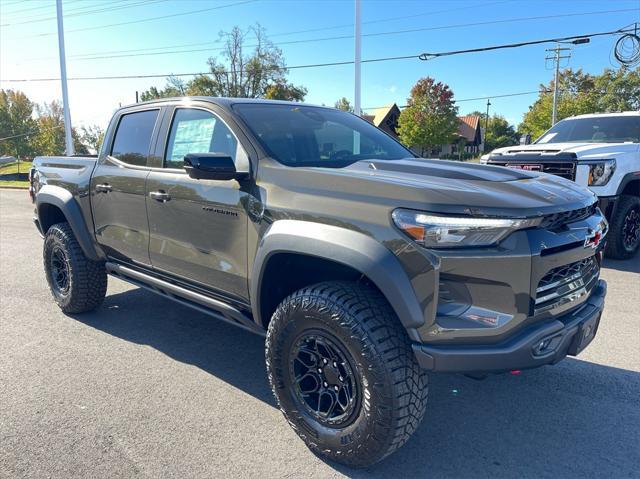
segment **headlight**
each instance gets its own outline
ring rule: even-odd
[[[615,159],[611,159],[609,160],[601,160],[587,163],[589,167],[588,186],[601,186],[606,185],[615,171],[616,165]]]
[[[392,218],[396,226],[420,245],[429,248],[439,248],[489,246],[496,244],[516,230],[537,226],[540,222],[541,218],[524,219],[479,218],[473,217],[447,217],[409,210],[397,209],[392,214]]]

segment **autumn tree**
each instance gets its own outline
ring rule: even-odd
[[[154,87],[142,93],[142,100],[171,96],[194,95],[252,98],[266,98],[298,101],[302,101],[308,92],[304,87],[291,84],[287,80],[288,71],[285,66],[282,50],[278,48],[267,38],[264,28],[257,24],[244,31],[236,26],[229,32],[221,32],[218,37],[223,45],[220,55],[208,58],[209,73],[198,75],[187,83],[170,76],[166,86],[160,90]]]
[[[436,81],[432,78],[426,77],[419,80],[413,87],[407,100],[408,105],[401,113],[399,119],[398,133],[402,143],[409,147],[419,146],[423,155],[433,147],[452,142],[458,129],[457,109],[453,99],[453,93],[448,85]]]
[[[354,109],[347,98],[343,97],[337,101],[334,105],[336,109],[354,113]]]

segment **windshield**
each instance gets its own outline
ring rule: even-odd
[[[326,108],[283,104],[240,104],[233,107],[258,139],[268,154],[281,163],[290,166],[344,167],[357,161],[369,159],[392,160],[415,157],[410,151],[368,122],[352,114],[343,111]]]
[[[580,118],[563,120],[555,125],[538,139],[535,144],[571,142],[616,143],[627,142],[640,143],[640,116],[604,116],[602,117]]]

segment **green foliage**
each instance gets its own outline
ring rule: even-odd
[[[80,139],[81,143],[85,145],[89,149],[97,154],[104,139],[105,131],[97,125],[87,127],[83,126],[79,129],[81,130]]]
[[[335,108],[341,110],[354,113],[354,109],[351,105],[349,101],[346,97],[342,97],[342,98],[335,102]]]
[[[14,137],[0,142],[0,155],[16,156],[16,158],[32,156],[33,152],[32,145],[22,136],[34,132],[37,126],[36,122],[32,117],[34,105],[23,92],[11,90],[0,90],[0,138]]]
[[[489,152],[497,148],[514,145],[518,143],[519,136],[516,132],[513,126],[508,123],[506,119],[502,116],[495,114],[489,118],[488,129],[486,125],[486,114],[481,116],[481,124],[485,130],[485,142],[484,151]]]
[[[417,146],[421,147],[423,152],[438,145],[451,143],[458,129],[457,109],[453,100],[453,93],[447,85],[436,81],[432,78],[427,77],[419,80],[412,89],[408,101],[408,105],[401,113],[399,119],[398,133],[402,143],[409,147]]]
[[[617,70],[606,69],[601,75],[592,75],[579,70],[566,69],[560,72],[559,83],[558,110],[558,120],[571,116],[590,113],[636,110],[640,109],[640,67],[633,70],[622,67]],[[553,90],[554,84],[552,80],[547,86],[541,85],[540,97],[530,106],[517,130],[522,134],[530,133],[534,139],[543,134],[551,125],[553,102]]]
[[[142,93],[141,97],[143,101],[164,97],[185,95],[254,98],[263,98],[298,101],[302,101],[308,92],[305,88],[288,83],[286,79],[288,72],[286,68],[282,51],[267,39],[264,29],[257,24],[245,31],[236,26],[229,32],[221,32],[218,37],[223,44],[223,50],[219,57],[210,57],[208,61],[209,73],[205,75],[199,75],[186,83],[174,77],[169,77],[166,86],[159,91],[155,86]],[[245,44],[250,36],[253,41],[252,45]],[[253,48],[249,54],[244,53],[248,48]]]

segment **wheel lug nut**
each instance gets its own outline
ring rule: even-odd
[[[333,367],[337,367],[337,362],[334,361],[333,363]]]
[[[334,386],[334,390],[337,391],[339,390],[339,388],[336,384],[336,386]]]
[[[343,381],[343,377],[341,375],[339,378],[340,381]]]
[[[317,371],[320,373],[322,373],[322,368],[318,368]]]
[[[323,384],[324,387],[327,387],[328,385],[327,381],[326,383],[325,381]]]
[[[328,362],[328,361],[325,357],[323,360],[324,364],[327,364]]]

